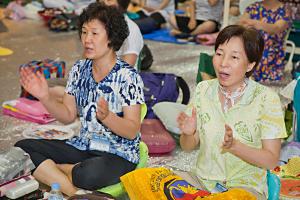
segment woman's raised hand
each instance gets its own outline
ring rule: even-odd
[[[45,99],[49,97],[49,91],[48,84],[44,76],[41,72],[37,71],[37,73],[34,73],[31,68],[27,67],[23,67],[20,71],[20,83],[24,88],[27,91],[32,95],[38,99],[40,100]]]
[[[196,109],[194,108],[193,108],[191,117],[189,116],[183,112],[180,113],[177,118],[177,122],[179,127],[183,134],[188,135],[194,135],[196,131],[197,121],[196,113]]]
[[[226,124],[225,125],[225,130],[224,139],[222,144],[222,148],[226,150],[230,149],[232,146],[234,142],[233,132],[230,126]]]
[[[109,108],[108,103],[102,96],[97,103],[97,109],[96,114],[97,112],[97,118],[102,121],[109,115]]]

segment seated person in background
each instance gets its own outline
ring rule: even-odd
[[[129,31],[129,35],[128,36],[122,45],[120,49],[120,50],[117,51],[117,55],[120,57],[131,66],[135,66],[136,63],[144,44],[143,37],[139,28],[126,14],[127,9],[130,2],[130,0],[96,0],[99,1],[103,1],[106,5],[113,6],[117,6],[122,13],[124,13],[125,19],[127,23]]]
[[[215,187],[216,183],[220,183],[228,188],[243,188],[253,193],[259,200],[266,199],[268,190],[267,183],[267,169],[272,169],[277,165],[279,158],[281,146],[281,138],[287,137],[281,104],[278,95],[268,88],[248,78],[253,70],[259,63],[264,47],[264,42],[262,37],[256,30],[237,25],[232,25],[223,29],[218,35],[215,46],[215,54],[213,58],[213,64],[217,75],[217,79],[200,82],[197,86],[195,93],[194,100],[190,105],[187,113],[180,113],[177,119],[179,127],[182,132],[180,139],[180,144],[183,150],[189,151],[194,149],[200,147],[197,161],[193,171],[207,189],[211,190]]]
[[[137,67],[137,65],[136,64],[140,53],[142,49],[144,44],[142,35],[138,26],[125,14],[128,6],[130,2],[130,0],[97,0],[97,2],[103,2],[107,5],[112,6],[117,6],[118,9],[123,13],[128,26],[129,31],[129,35],[123,43],[121,47],[118,51],[116,51],[117,56],[127,63],[132,66]],[[64,87],[66,84],[66,80],[64,79],[59,80],[55,79],[53,81],[53,86],[51,80],[49,80],[50,86],[50,93],[54,96],[59,100],[62,100],[64,93],[65,88]]]
[[[277,0],[265,0],[263,1],[254,3],[247,7],[244,13],[240,19],[239,24],[248,27],[252,27],[260,31],[263,36],[265,42],[265,46],[262,58],[258,66],[254,69],[253,76],[256,81],[277,81],[282,79],[285,64],[284,60],[285,56],[284,43],[289,29],[291,25],[291,15],[290,11],[286,5]]]
[[[126,12],[130,2],[130,0],[97,0],[98,2],[103,1],[106,5],[113,6],[117,6],[122,13],[124,13],[125,19],[128,25],[129,31],[129,35],[124,42],[121,47],[120,50],[117,51],[117,55],[123,60],[132,66],[135,66],[140,53],[142,49],[144,44],[142,35],[139,28],[126,14]]]
[[[239,0],[230,0],[230,7],[229,14],[233,16],[238,16],[240,15],[239,6]]]
[[[217,32],[219,28],[220,23],[223,10],[223,4],[224,4],[222,0],[189,0],[184,3],[188,3],[188,11],[190,16],[183,16],[173,15],[170,22],[173,28],[170,33],[176,36],[181,37],[206,33],[210,33]]]
[[[26,18],[26,14],[25,10],[23,6],[24,2],[24,0],[14,0],[16,1],[11,1],[3,11],[4,16],[10,19],[16,20],[20,20]]]
[[[139,27],[143,35],[144,34],[149,33],[155,30],[157,30],[163,27],[170,20],[170,16],[174,13],[175,9],[174,0],[136,0],[132,1],[133,5],[140,8],[141,10],[136,13],[139,14],[139,18],[135,20],[134,20]]]
[[[79,188],[94,190],[120,182],[119,177],[135,169],[139,159],[139,149],[140,137],[138,133],[140,128],[140,104],[144,103],[142,79],[134,68],[117,57],[115,52],[119,50],[123,42],[128,36],[128,27],[122,13],[114,6],[108,6],[102,3],[92,3],[79,15],[79,34],[83,47],[85,59],[76,62],[70,72],[62,102],[57,101],[49,92],[47,82],[41,73],[34,74],[29,68],[22,68],[20,81],[23,87],[40,101],[55,118],[65,124],[72,123],[79,116],[81,124],[80,134],[66,141],[57,140],[27,139],[19,141],[14,145],[19,147],[29,154],[36,167],[32,175],[39,181],[50,186],[54,182],[60,183],[62,192],[71,197]]]

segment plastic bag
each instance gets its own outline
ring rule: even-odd
[[[35,168],[35,166],[34,165],[30,159],[28,154],[20,148],[18,147],[12,147],[7,151],[0,154],[0,184],[3,184],[14,179],[19,177],[31,173],[29,172]]]

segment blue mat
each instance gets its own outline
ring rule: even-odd
[[[170,30],[168,29],[159,29],[161,30],[157,30],[150,33],[146,34],[143,35],[143,38],[147,40],[151,40],[155,41],[171,43],[182,44],[186,44],[189,42],[183,42],[177,41],[176,37],[170,35]]]

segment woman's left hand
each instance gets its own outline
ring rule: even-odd
[[[225,132],[224,139],[222,145],[222,149],[227,150],[228,150],[233,146],[234,140],[235,140],[233,136],[233,132],[230,126],[226,124],[225,125]]]
[[[194,19],[190,19],[188,24],[188,28],[191,30],[195,29],[197,24],[195,19],[193,20]]]
[[[110,111],[109,110],[108,102],[102,97],[101,97],[97,103],[97,109],[96,113],[97,117],[100,121],[102,121],[108,116]]]

